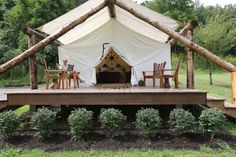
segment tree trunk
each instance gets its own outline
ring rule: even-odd
[[[105,7],[106,7],[106,3],[104,1],[103,3],[94,8],[83,16],[78,19],[71,22],[71,23],[64,27],[57,33],[53,35],[49,36],[29,49],[4,64],[0,66],[0,74],[4,73],[4,72],[13,67],[19,63],[23,61],[30,56],[36,53],[40,50],[48,45],[66,33],[78,25],[84,22],[90,17],[98,12]]]
[[[141,15],[143,14],[138,12],[134,9],[136,8],[128,7],[124,2],[116,0],[118,1],[114,2],[121,8],[125,10],[133,15],[138,18],[153,26],[154,27],[167,34],[177,41],[178,41],[183,45],[189,48],[203,56],[214,63],[231,72],[236,71],[236,70],[235,66],[228,62],[227,62],[209,51],[206,49],[189,40],[182,36],[178,33],[164,26],[163,26],[156,21],[154,21],[145,16]]]
[[[232,72],[231,76],[231,80],[232,92],[232,104],[235,104],[236,106],[236,72]]]
[[[208,61],[207,60],[209,67],[209,77],[210,85],[213,85],[213,81],[212,72],[212,66],[210,62]]]

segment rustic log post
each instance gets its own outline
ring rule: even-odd
[[[232,104],[236,105],[236,72],[232,72],[231,77],[231,87],[232,89],[231,88],[232,92]]]
[[[114,4],[116,0],[107,0],[105,1],[108,7],[109,14],[111,18],[116,18],[116,15],[115,8]]]
[[[186,36],[189,30],[193,30],[198,26],[198,22],[195,20],[190,20],[187,24],[179,33],[181,35]],[[172,44],[172,45],[176,43],[176,40],[172,39],[168,42],[168,44]]]
[[[81,17],[73,21],[69,24],[61,29],[58,33],[49,36],[32,47],[4,64],[0,66],[0,74],[4,73],[4,72],[13,67],[19,63],[23,61],[30,56],[36,53],[40,50],[48,45],[66,33],[78,25],[84,22],[90,17],[98,12],[102,9],[106,7],[106,3],[104,2],[102,3],[96,7],[91,9],[91,11],[90,11]]]
[[[193,50],[193,51],[198,53],[214,63],[231,72],[236,71],[236,67],[230,63],[224,60],[212,53],[206,49],[189,40],[182,36],[178,33],[162,25],[156,21],[154,21],[143,15],[137,11],[136,12],[135,8],[129,7],[122,1],[117,0],[116,3],[116,5],[130,13],[134,16],[140,19],[156,28],[172,37],[174,40],[178,41],[183,45]]]
[[[26,35],[30,36],[34,34],[37,38],[42,40],[43,39],[47,38],[48,36],[49,35],[44,35],[44,34],[34,30],[28,27],[27,27],[23,29],[23,31]],[[56,40],[52,42],[53,45],[58,47],[59,46],[63,45],[63,44]]]
[[[30,86],[32,90],[37,89],[38,89],[37,73],[37,67],[36,54],[34,54],[30,56],[29,59],[29,68],[30,82]],[[28,48],[29,48],[33,47],[36,43],[36,39],[34,34],[30,35],[28,35]]]
[[[190,89],[194,89],[194,55],[193,51],[189,48],[187,48],[187,88]],[[193,41],[193,30],[188,30],[187,37],[189,40]]]

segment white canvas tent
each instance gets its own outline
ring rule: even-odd
[[[80,71],[80,76],[87,84],[92,85],[96,84],[96,72],[95,68],[101,61],[103,47],[103,43],[109,43],[105,48],[105,56],[111,46],[132,68],[131,81],[131,85],[136,85],[141,78],[142,80],[142,71],[152,70],[153,66],[153,62],[160,62],[167,61],[167,68],[171,67],[170,58],[170,45],[166,44],[165,43],[169,36],[150,25],[132,15],[126,11],[116,6],[115,5],[116,18],[111,18],[107,7],[95,14],[82,24],[76,27],[58,39],[63,45],[59,47],[59,62],[61,63],[64,58],[69,59],[69,62],[75,65],[76,70]],[[76,19],[82,16],[100,4],[105,0],[89,0],[89,1],[69,12],[46,24],[37,29],[48,34],[52,35],[60,31],[64,27]],[[138,10],[146,16],[173,30],[178,27],[178,23],[172,19],[150,10],[129,0],[117,0],[119,1],[123,1],[128,5]]]

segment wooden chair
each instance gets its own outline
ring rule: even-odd
[[[80,78],[79,77],[80,72],[77,72],[77,78],[76,79],[78,87],[79,87]],[[72,78],[69,76],[68,75],[69,83],[69,88],[71,88],[71,79],[74,79]]]
[[[158,78],[160,79],[160,88],[163,88],[163,79],[162,74],[166,64],[166,62],[162,62],[164,63],[158,63],[160,64],[154,63],[153,66],[153,71],[143,71],[144,85],[145,87],[146,85],[146,79],[152,79],[153,81],[153,87],[155,87],[155,79]]]
[[[178,76],[180,62],[180,58],[177,62],[175,69],[164,69],[163,72],[163,79],[167,79],[172,78],[175,83],[175,88],[178,88],[179,81]],[[174,74],[165,74],[165,72],[168,72],[166,71],[170,71]]]
[[[50,88],[49,87],[49,82],[50,80],[54,80],[54,79],[58,80],[59,84],[59,89],[61,84],[62,78],[64,76],[60,75],[60,70],[49,70],[47,64],[46,60],[44,60],[45,68],[44,72],[45,72],[46,89]],[[61,72],[62,74],[62,69]]]

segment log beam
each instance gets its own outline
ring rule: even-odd
[[[187,88],[190,89],[194,89],[194,52],[189,48],[187,48]],[[188,30],[187,34],[187,38],[192,41],[193,41],[194,38],[193,33],[193,28],[192,30]]]
[[[231,72],[236,72],[236,67],[232,64],[226,61],[215,55],[206,49],[189,40],[182,36],[178,33],[162,25],[156,21],[154,21],[145,16],[142,15],[142,14],[135,10],[135,8],[129,7],[123,2],[121,1],[116,1],[116,5],[130,13],[134,16],[140,19],[156,28],[172,37],[174,39],[179,42],[186,47],[187,47],[198,53],[209,60],[227,70]]]
[[[108,7],[109,14],[111,18],[116,18],[116,16],[115,5],[114,5],[116,0],[106,0],[106,3]]]
[[[90,11],[81,17],[73,21],[69,24],[61,29],[58,33],[49,36],[32,47],[9,61],[0,66],[0,74],[1,74],[13,67],[19,63],[20,63],[26,59],[30,56],[36,53],[40,50],[48,45],[66,33],[78,25],[83,23],[84,22],[90,17],[98,12],[102,9],[106,7],[106,3],[104,2],[102,3],[96,7],[91,9],[91,11]]]
[[[181,35],[186,36],[189,30],[192,31],[198,26],[198,22],[195,20],[190,20],[187,24],[179,33]],[[172,44],[172,45],[176,43],[176,40],[172,39],[168,42],[168,44]]]
[[[232,96],[232,104],[236,105],[236,72],[232,72],[231,77],[231,82]]]
[[[30,56],[29,59],[29,66],[30,82],[30,86],[32,90],[37,89],[38,89],[37,73],[37,67],[36,54],[34,54]],[[34,34],[30,35],[28,35],[28,48],[29,48],[33,47],[36,43],[36,39]]]
[[[23,29],[23,31],[26,35],[30,36],[34,34],[37,38],[42,40],[43,39],[47,38],[49,36],[47,35],[46,35],[40,32],[34,30],[28,27],[27,27]],[[53,45],[58,47],[59,46],[64,45],[62,43],[57,40],[56,40],[52,42]]]

